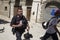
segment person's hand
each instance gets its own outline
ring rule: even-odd
[[[29,31],[29,29],[26,30]]]
[[[17,27],[17,25],[12,25],[13,28]]]
[[[17,26],[17,27],[21,27],[23,25],[21,20],[20,22]]]
[[[21,27],[22,25],[23,24],[18,24],[17,27]]]

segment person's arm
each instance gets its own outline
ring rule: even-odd
[[[11,21],[10,26],[14,28],[16,27],[20,27],[22,24],[15,25],[16,21],[16,17],[14,16]]]
[[[23,24],[14,25],[14,24],[11,26],[15,28],[16,27],[21,27],[22,25]]]
[[[30,28],[29,24],[27,24],[27,30],[29,33]]]
[[[11,21],[10,26],[14,28],[15,28],[15,24],[14,26],[15,22],[15,16],[14,16]]]
[[[27,23],[27,30],[29,33],[30,28],[27,18],[26,19],[24,15],[25,23],[26,25]]]
[[[14,25],[13,23],[12,27],[21,27],[23,25],[21,20],[18,25]]]

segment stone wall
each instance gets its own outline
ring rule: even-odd
[[[39,3],[42,2],[40,0],[33,0],[32,8],[31,15],[31,20],[32,22],[36,22],[36,19],[37,21],[37,22],[42,23],[43,21],[47,21],[52,17],[51,14],[51,9],[54,8],[58,8],[56,6],[52,7],[53,6],[47,7],[45,10],[45,7],[48,1],[49,2],[54,0],[43,0],[42,3],[44,1],[46,2],[43,4]],[[39,4],[39,8],[38,5],[38,3]],[[37,9],[38,10],[38,14],[37,11]],[[59,0],[55,0],[57,1]],[[34,12],[34,16],[33,14]],[[38,9],[37,8],[38,6]],[[36,18],[37,16],[37,19]]]
[[[0,15],[3,15],[9,17],[9,1],[0,1],[0,6],[1,4],[0,9]]]

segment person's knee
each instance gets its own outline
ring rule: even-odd
[[[22,34],[18,32],[16,32],[16,37],[17,39],[15,40],[21,40],[22,38],[21,39]]]
[[[16,37],[20,37],[19,33],[18,35],[17,33]]]
[[[17,40],[21,40],[21,36],[17,36]]]
[[[54,38],[53,40],[58,40],[58,38]]]
[[[16,40],[23,40],[21,38],[17,38]]]

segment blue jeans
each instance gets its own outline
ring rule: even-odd
[[[15,40],[22,40],[21,35],[22,37],[23,32],[16,31],[16,37],[17,39]]]

